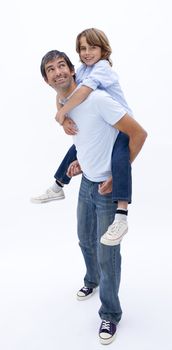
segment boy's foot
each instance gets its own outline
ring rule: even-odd
[[[104,320],[103,319],[99,330],[99,337],[101,344],[110,344],[113,340],[116,334],[116,329],[117,331],[116,325],[110,321]]]
[[[56,192],[52,190],[52,188],[47,189],[47,191],[43,194],[39,196],[35,197],[33,197],[31,198],[31,202],[36,203],[45,203],[50,201],[64,199],[65,197],[63,189],[59,187],[59,191]]]
[[[85,286],[81,288],[77,293],[77,299],[81,301],[84,300],[85,300],[89,298],[94,294],[95,290],[95,288],[90,288]]]
[[[119,221],[115,221],[109,226],[107,231],[103,235],[100,240],[100,241],[102,244],[112,246],[120,244],[121,241],[124,235],[127,233],[128,229],[128,224],[126,220],[123,220]]]

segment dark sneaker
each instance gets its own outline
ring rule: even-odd
[[[113,340],[116,334],[116,325],[110,321],[104,320],[103,319],[99,330],[99,337],[101,344],[110,344]]]
[[[81,301],[81,300],[85,300],[92,296],[94,294],[95,290],[95,289],[84,286],[84,287],[81,288],[77,293],[77,299]]]

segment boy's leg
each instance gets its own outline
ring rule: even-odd
[[[66,174],[66,173],[71,162],[72,162],[77,159],[76,158],[76,150],[75,145],[72,145],[66,154],[55,174],[54,176],[56,180],[54,184],[48,189],[47,189],[45,193],[39,196],[31,198],[32,203],[43,203],[48,202],[54,200],[64,199],[65,197],[64,192],[62,188],[64,184],[68,184],[70,182],[71,178],[69,178]]]
[[[59,183],[63,185],[65,184],[69,184],[71,178],[66,175],[69,165],[75,160],[77,159],[77,154],[75,145],[72,145],[66,154],[61,163],[54,176],[55,180],[56,178],[57,183]]]
[[[124,235],[128,232],[127,216],[128,212],[127,207],[128,209],[128,203],[131,203],[132,184],[131,173],[131,168],[129,146],[129,139],[127,135],[121,132],[120,132],[114,145],[112,156],[112,175],[113,183],[112,196],[113,202],[117,203],[117,208],[114,221],[110,226],[105,234],[101,237],[101,243],[108,245],[116,245],[120,243]]]
[[[114,202],[124,201],[128,203],[131,203],[132,188],[131,165],[130,159],[129,142],[129,137],[125,134],[121,132],[120,132],[114,145],[112,153],[112,175],[113,181],[112,198]]]

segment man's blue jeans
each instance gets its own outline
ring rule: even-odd
[[[122,313],[118,295],[121,272],[121,264],[120,245],[114,246],[107,246],[100,243],[100,237],[104,234],[108,227],[113,221],[116,208],[116,204],[112,202],[112,194],[102,195],[98,194],[98,183],[92,182],[88,180],[83,175],[79,194],[77,212],[78,232],[79,244],[85,261],[86,269],[86,274],[84,280],[84,285],[94,288],[99,285],[99,289],[101,305],[99,312],[101,319],[106,319],[116,324],[120,321]]]
[[[113,181],[112,188],[112,199],[115,203],[121,200],[131,203],[132,187],[131,168],[129,148],[129,139],[127,135],[121,132],[119,132],[118,136],[114,145],[112,153],[112,177]],[[77,159],[77,154],[76,150],[75,145],[72,145],[65,156],[60,165],[54,176],[56,180],[58,180],[64,184],[68,184],[71,179],[66,174],[68,168],[71,162]]]

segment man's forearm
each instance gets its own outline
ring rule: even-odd
[[[147,135],[146,131],[141,133],[136,135],[137,136],[130,137],[129,142],[130,157],[131,163],[133,162],[141,150],[144,143],[146,139]]]
[[[132,163],[142,148],[147,136],[147,133],[138,122],[131,117],[127,114],[125,114],[114,126],[114,127],[123,132],[129,136],[129,141],[130,157]]]

